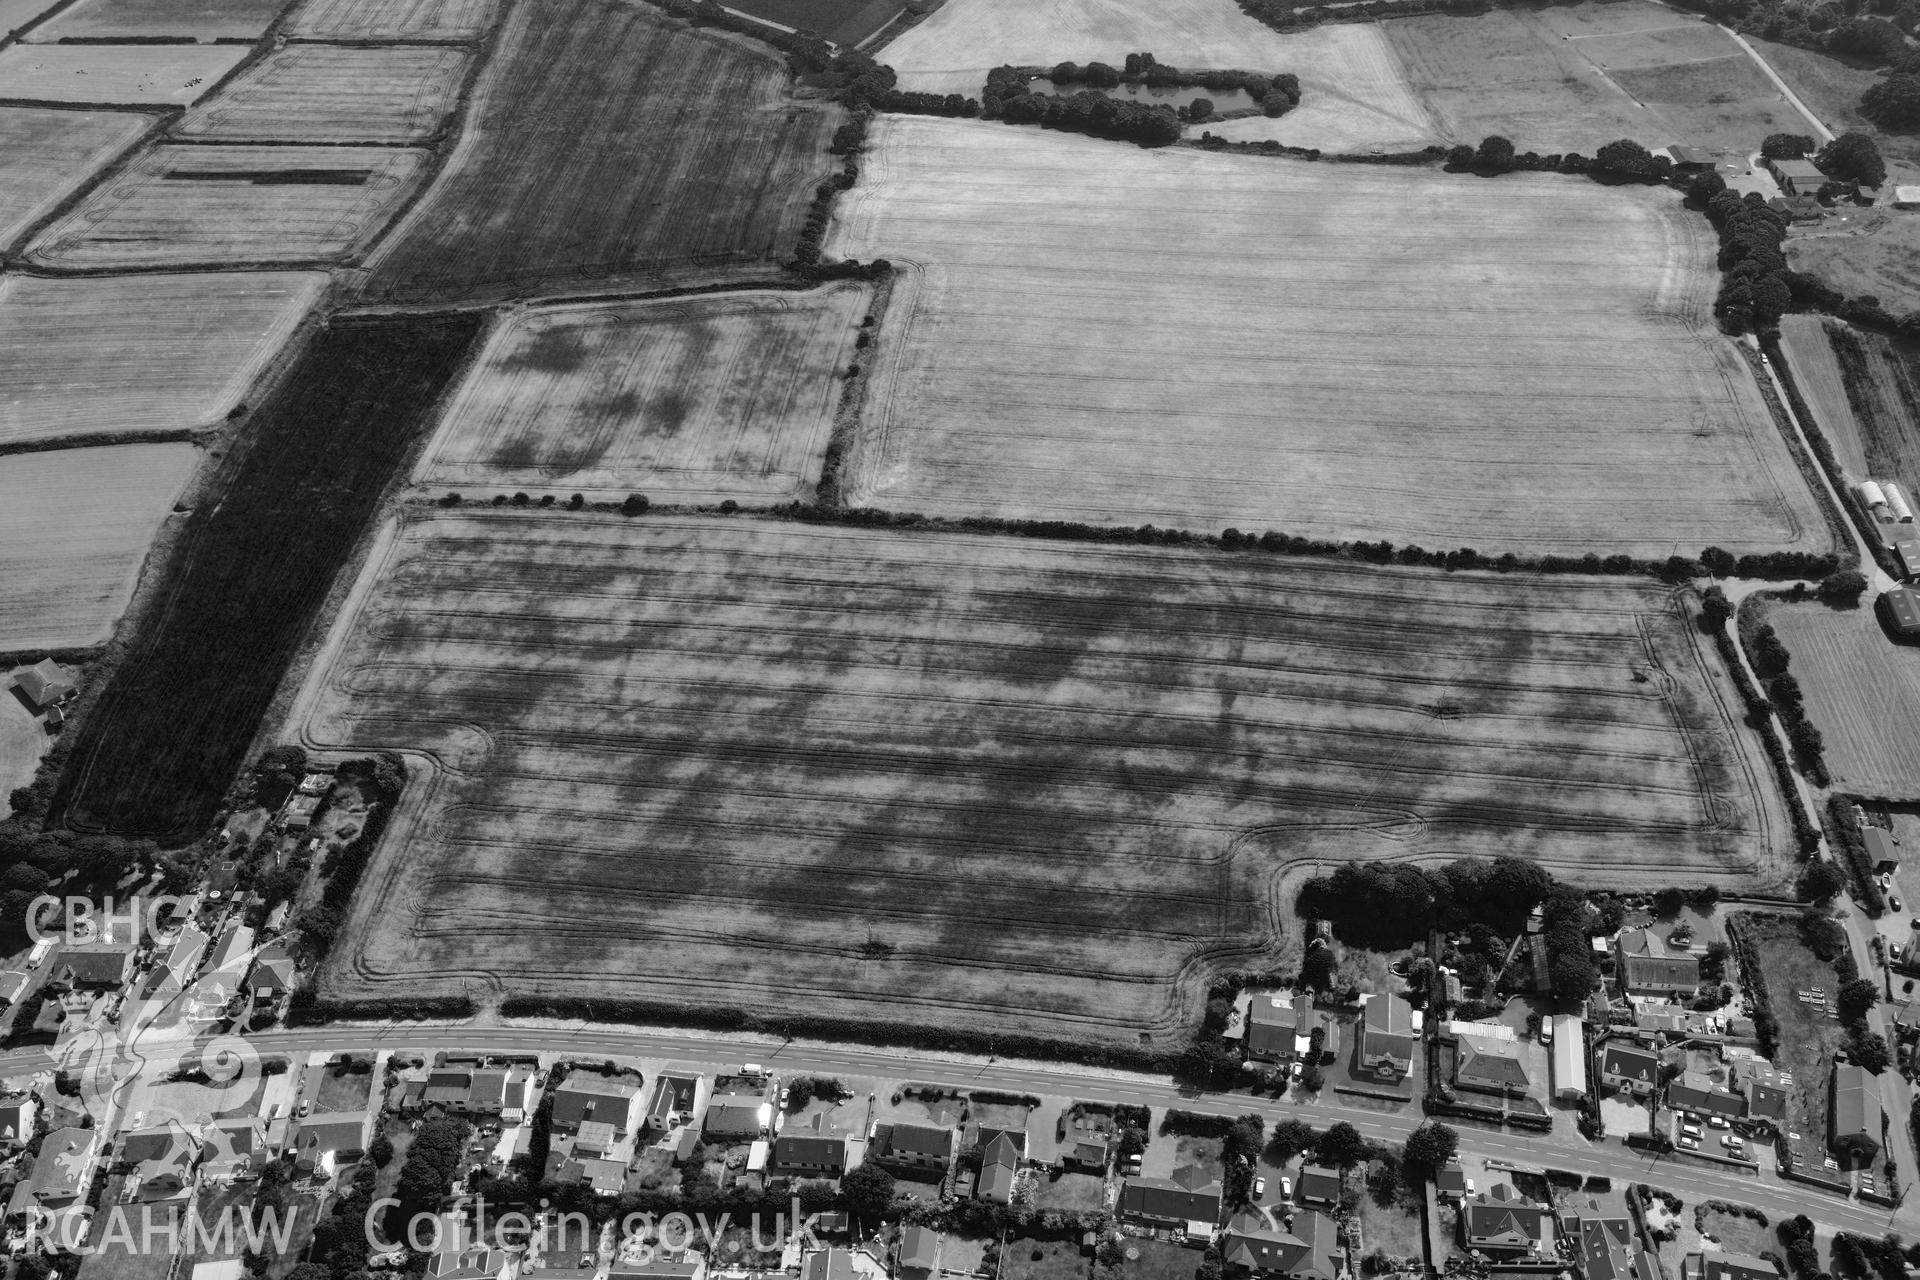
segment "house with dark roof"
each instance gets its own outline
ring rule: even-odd
[[[1132,1177],[1124,1183],[1118,1204],[1119,1216],[1138,1223],[1166,1227],[1184,1227],[1190,1235],[1198,1233],[1210,1235],[1220,1216],[1223,1190],[1218,1180],[1200,1166],[1186,1166],[1176,1170],[1170,1179]]]
[[[1457,1162],[1447,1164],[1436,1171],[1433,1178],[1436,1190],[1441,1199],[1456,1202],[1465,1198],[1466,1192],[1466,1180],[1464,1170]]]
[[[212,1120],[202,1130],[204,1158],[200,1168],[202,1179],[218,1183],[231,1182],[243,1174],[257,1174],[264,1168],[268,1158],[265,1139],[265,1126],[258,1117]]]
[[[88,1185],[99,1143],[99,1131],[67,1127],[55,1130],[43,1139],[39,1154],[34,1159],[31,1175],[19,1184],[31,1202],[45,1209],[58,1208],[75,1200]]]
[[[1835,1064],[1832,1072],[1829,1111],[1829,1147],[1837,1153],[1864,1164],[1879,1153],[1883,1128],[1882,1109],[1877,1085],[1871,1073],[1856,1064]]]
[[[313,1114],[300,1121],[293,1143],[297,1170],[320,1177],[330,1177],[337,1169],[360,1158],[366,1150],[371,1118],[366,1110],[355,1112]]]
[[[1411,1071],[1416,1037],[1413,1031],[1411,1007],[1405,999],[1394,993],[1376,993],[1367,1001],[1357,1039],[1354,1074],[1372,1076],[1380,1080],[1398,1083]]]
[[[879,1126],[870,1157],[883,1167],[921,1179],[944,1177],[954,1158],[957,1136],[953,1128],[928,1125],[897,1123],[890,1126]]]
[[[1320,1213],[1306,1210],[1296,1215],[1290,1231],[1271,1230],[1256,1212],[1244,1211],[1232,1220],[1221,1242],[1221,1259],[1229,1274],[1304,1280],[1336,1280],[1342,1274],[1337,1225]]]
[[[997,1132],[983,1150],[981,1169],[976,1191],[976,1198],[999,1204],[1010,1204],[1022,1155],[1007,1132]]]
[[[33,705],[37,711],[44,711],[61,706],[75,696],[78,690],[77,681],[68,670],[49,657],[31,665],[16,668],[13,673],[13,684]]]
[[[513,1257],[504,1250],[476,1244],[463,1249],[451,1249],[432,1255],[428,1261],[426,1273],[430,1280],[506,1280],[511,1273]]]
[[[1715,1250],[1708,1250],[1684,1256],[1681,1269],[1682,1280],[1781,1280],[1781,1270],[1768,1260],[1754,1256]]]
[[[1869,824],[1861,824],[1860,830],[1870,863],[1876,873],[1889,873],[1898,870],[1902,862],[1897,840],[1889,830]]]
[[[114,943],[89,943],[63,947],[52,968],[53,979],[79,990],[116,990],[124,986],[131,976],[135,960],[135,950],[131,945]]]
[[[1455,1057],[1454,1084],[1458,1089],[1502,1095],[1526,1093],[1530,1083],[1526,1069],[1519,1056],[1518,1046],[1510,1041],[1460,1036]]]
[[[837,1135],[791,1134],[778,1137],[772,1147],[771,1171],[777,1174],[838,1178],[846,1169],[846,1144],[844,1138]]]
[[[1669,1107],[1706,1115],[1717,1115],[1733,1119],[1744,1118],[1747,1112],[1747,1102],[1744,1094],[1725,1089],[1703,1073],[1689,1070],[1669,1083],[1667,1090],[1667,1103]]]
[[[432,1072],[427,1076],[420,1098],[421,1105],[431,1105],[464,1110],[472,1081],[472,1072],[460,1070],[442,1070]]]
[[[1526,1202],[1509,1185],[1502,1183],[1483,1195],[1463,1205],[1460,1217],[1460,1233],[1463,1246],[1494,1258],[1513,1259],[1529,1256],[1552,1260],[1556,1255],[1556,1230],[1553,1211]]]
[[[1696,995],[1700,984],[1699,959],[1690,953],[1672,949],[1651,929],[1625,929],[1617,939],[1618,975],[1622,989],[1630,996],[1689,1001]]]
[[[691,1077],[663,1075],[656,1077],[656,1086],[642,1123],[645,1130],[663,1132],[672,1126],[675,1111],[691,1111],[696,1096],[697,1082]]]
[[[1097,1173],[1104,1172],[1109,1158],[1109,1145],[1105,1140],[1077,1141],[1072,1148],[1063,1153],[1063,1163],[1072,1168]]]
[[[1316,1029],[1322,1033],[1321,1053],[1334,1052],[1332,1022],[1315,1011],[1311,993],[1282,992],[1259,992],[1253,996],[1248,1015],[1245,1041],[1247,1056],[1260,1062],[1285,1062],[1295,1059],[1308,1059],[1313,1052],[1312,1039]]]
[[[1296,1196],[1300,1203],[1307,1206],[1330,1207],[1338,1203],[1343,1189],[1342,1177],[1337,1169],[1318,1166],[1304,1166],[1296,1182]]]
[[[255,955],[253,967],[246,984],[256,1002],[272,1002],[291,992],[293,988],[296,970],[290,951],[283,940],[275,939],[262,946]]]
[[[1599,1074],[1603,1088],[1627,1092],[1636,1097],[1650,1097],[1657,1087],[1660,1076],[1661,1059],[1653,1050],[1632,1042],[1616,1038],[1608,1040],[1601,1049],[1599,1060]]]
[[[1744,1060],[1734,1063],[1733,1070],[1736,1086],[1744,1094],[1749,1118],[1766,1121],[1778,1127],[1783,1126],[1788,1114],[1792,1083],[1791,1075],[1778,1070],[1764,1060]]]
[[[706,1273],[706,1254],[689,1252],[677,1257],[660,1256],[642,1263],[616,1261],[607,1272],[607,1280],[701,1280]]]
[[[801,1280],[858,1280],[858,1273],[853,1263],[851,1250],[830,1246],[825,1249],[815,1251],[807,1256],[802,1268]]]
[[[940,1235],[928,1227],[908,1226],[902,1233],[898,1244],[897,1269],[903,1280],[930,1280],[939,1267]]]
[[[611,1124],[617,1137],[623,1138],[628,1131],[629,1116],[633,1102],[640,1092],[641,1081],[627,1076],[606,1077],[594,1072],[575,1070],[553,1090],[552,1126],[562,1133],[575,1132],[583,1122],[596,1121]]]
[[[1567,1216],[1561,1224],[1574,1244],[1584,1280],[1663,1280],[1657,1260],[1641,1247],[1631,1224],[1626,1217],[1576,1213]]]

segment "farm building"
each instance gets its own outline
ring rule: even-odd
[[[63,667],[49,658],[14,671],[14,685],[33,705],[36,710],[43,711],[62,706],[77,693],[78,686],[72,675]]]
[[[1782,214],[1792,224],[1817,224],[1823,219],[1824,213],[1817,199],[1811,195],[1798,195],[1772,198],[1768,202],[1769,207]]]
[[[1810,161],[1803,159],[1776,159],[1768,163],[1784,194],[1790,196],[1815,194],[1829,179]]]
[[[1725,175],[1738,175],[1748,173],[1748,167],[1736,154],[1694,146],[1675,144],[1667,148],[1675,171],[1682,174],[1690,174],[1717,171]]]
[[[1576,1014],[1558,1014],[1552,1018],[1553,1042],[1550,1058],[1551,1078],[1555,1099],[1563,1101],[1573,1101],[1585,1096],[1588,1090],[1587,1075],[1587,1053],[1584,1021]]]
[[[1894,588],[1882,593],[1876,600],[1876,610],[1883,624],[1896,639],[1920,639],[1920,594],[1904,586]]]
[[[1880,1100],[1873,1076],[1860,1066],[1852,1064],[1838,1064],[1833,1068],[1829,1112],[1829,1147],[1864,1163],[1878,1153],[1883,1126]]]
[[[1898,566],[1900,578],[1911,579],[1920,576],[1920,535],[1915,532],[1916,526],[1899,523],[1882,523],[1877,530],[1885,547],[1893,553]]]
[[[1885,499],[1894,519],[1899,522],[1911,524],[1915,519],[1913,510],[1902,487],[1897,482],[1889,480],[1882,486]]]
[[[1904,210],[1920,209],[1920,186],[1910,185],[1899,185],[1894,188],[1892,204],[1894,208]]]

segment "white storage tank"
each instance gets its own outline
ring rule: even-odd
[[[1914,513],[1903,491],[1895,482],[1889,481],[1882,487],[1889,508],[1897,520],[1901,522],[1910,523],[1914,522]]]
[[[1881,486],[1869,478],[1858,486],[1857,491],[1864,505],[1870,509],[1886,505],[1886,498]]]

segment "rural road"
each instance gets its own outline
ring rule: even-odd
[[[1136,1073],[1024,1061],[952,1056],[855,1046],[566,1023],[508,1026],[421,1025],[408,1024],[338,1026],[262,1033],[248,1038],[265,1055],[449,1048],[492,1054],[547,1054],[563,1043],[569,1055],[663,1058],[706,1073],[753,1061],[778,1070],[804,1073],[876,1075],[955,1087],[1070,1096],[1226,1115],[1257,1113],[1271,1122],[1293,1117],[1321,1127],[1344,1120],[1369,1138],[1399,1142],[1424,1119],[1416,1107],[1391,1112],[1343,1103],[1332,1092],[1300,1103],[1245,1095],[1184,1092],[1168,1080]],[[1573,1137],[1513,1133],[1455,1122],[1464,1152],[1523,1165],[1560,1168],[1634,1181],[1650,1181],[1692,1202],[1715,1197],[1755,1206],[1776,1219],[1811,1209],[1824,1224],[1871,1234],[1920,1227],[1920,1209],[1890,1212],[1822,1195],[1800,1185],[1734,1172],[1701,1161],[1643,1155],[1610,1140],[1595,1144]],[[23,1049],[0,1054],[0,1073],[26,1073],[52,1065],[44,1049]]]

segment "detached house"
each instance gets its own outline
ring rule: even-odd
[[[1553,1211],[1526,1202],[1508,1184],[1497,1185],[1487,1194],[1463,1206],[1460,1218],[1461,1241],[1465,1247],[1497,1258],[1514,1259],[1530,1256],[1553,1260],[1556,1256],[1556,1229]]]
[[[574,1071],[553,1091],[552,1125],[555,1130],[564,1133],[576,1132],[583,1123],[596,1121],[612,1125],[616,1139],[624,1138],[629,1130],[629,1118],[633,1103],[640,1091],[640,1081],[625,1077],[606,1077],[592,1072]]]
[[[1743,1095],[1723,1088],[1701,1072],[1685,1071],[1668,1086],[1667,1101],[1670,1107],[1706,1115],[1716,1115],[1732,1119],[1744,1118],[1747,1112],[1747,1101]]]
[[[33,1094],[27,1094],[7,1099],[0,1103],[0,1147],[11,1147],[25,1144],[33,1137],[35,1123],[39,1112],[39,1102]]]
[[[1336,1223],[1316,1212],[1308,1211],[1297,1214],[1291,1231],[1269,1230],[1259,1215],[1248,1210],[1235,1217],[1222,1240],[1222,1261],[1229,1274],[1289,1280],[1336,1280],[1342,1273]]]
[[[919,1178],[943,1178],[954,1159],[957,1135],[952,1128],[912,1124],[881,1126],[875,1136],[872,1157],[881,1166]]]
[[[1788,1113],[1792,1084],[1791,1074],[1779,1071],[1770,1064],[1759,1060],[1735,1062],[1733,1070],[1736,1083],[1744,1093],[1750,1118],[1768,1121],[1777,1128],[1784,1126]]]
[[[1563,1223],[1577,1250],[1584,1280],[1663,1280],[1658,1261],[1639,1245],[1631,1223],[1623,1216],[1608,1217],[1595,1214],[1572,1214]]]
[[[982,1151],[982,1165],[976,1193],[977,1198],[999,1204],[1011,1203],[1021,1156],[1010,1135],[999,1131]]]
[[[1648,997],[1686,1002],[1694,999],[1700,985],[1699,959],[1689,952],[1672,950],[1651,928],[1623,930],[1617,941],[1618,976],[1622,989],[1631,997]]]
[[[1516,1045],[1510,1041],[1462,1036],[1458,1039],[1453,1083],[1459,1089],[1500,1095],[1525,1094],[1529,1086],[1529,1077]]]
[[[1118,1216],[1141,1224],[1185,1229],[1190,1238],[1209,1238],[1219,1221],[1223,1191],[1220,1183],[1198,1165],[1177,1169],[1171,1179],[1131,1178],[1124,1184],[1118,1203]]]
[[[1354,1069],[1355,1075],[1370,1075],[1381,1081],[1399,1083],[1411,1072],[1416,1040],[1412,1022],[1412,1008],[1405,999],[1396,994],[1375,994],[1367,1001],[1356,1043]]]
[[[326,1178],[343,1166],[359,1159],[366,1151],[371,1115],[365,1110],[359,1112],[314,1114],[301,1121],[293,1145],[296,1156],[296,1167],[301,1173]]]
[[[1659,1083],[1661,1062],[1657,1052],[1631,1042],[1615,1039],[1607,1042],[1600,1053],[1599,1072],[1603,1088],[1624,1091],[1641,1098],[1650,1097]]]
[[[838,1178],[846,1169],[846,1142],[841,1136],[785,1135],[776,1139],[772,1149],[771,1170],[777,1174]]]

